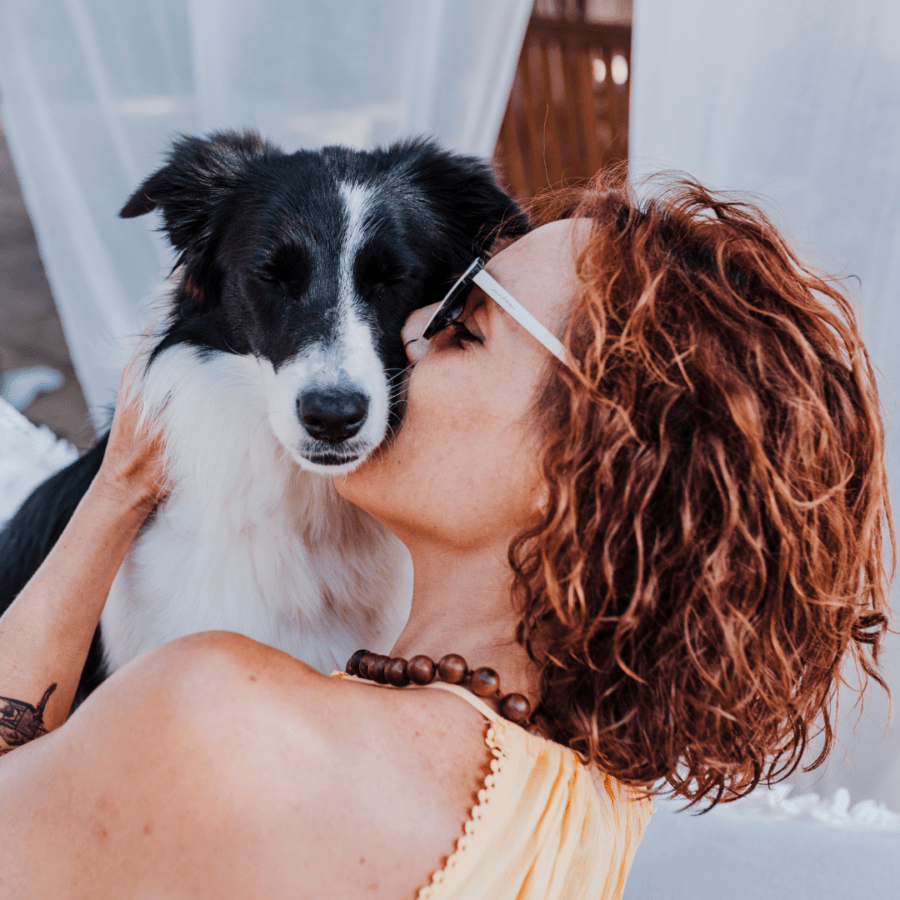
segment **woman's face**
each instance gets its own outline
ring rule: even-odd
[[[409,319],[403,332],[412,366],[409,376],[407,413],[396,435],[355,471],[334,478],[335,487],[342,495],[369,512],[411,547],[419,540],[463,550],[504,543],[529,525],[539,511],[542,494],[537,458],[541,440],[534,423],[533,402],[544,381],[547,365],[560,365],[545,347],[475,285],[459,320],[468,331],[449,326],[426,343],[420,336],[435,307],[423,308]],[[553,333],[561,336],[575,287],[574,254],[578,229],[587,229],[586,223],[568,220],[545,225],[502,250],[486,264],[488,272]]]

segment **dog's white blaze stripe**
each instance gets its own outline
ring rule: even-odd
[[[344,240],[341,251],[339,277],[339,299],[342,305],[351,302],[355,295],[353,280],[353,264],[360,246],[365,236],[366,215],[371,201],[371,189],[359,184],[341,183],[339,189],[346,205],[347,222]]]
[[[385,438],[389,408],[389,392],[382,362],[375,349],[371,327],[361,319],[356,304],[348,304],[343,316],[341,341],[343,352],[342,368],[353,383],[360,386],[368,394],[369,402],[368,414],[364,425],[356,439],[373,449]]]
[[[364,449],[365,456],[382,441],[386,432],[389,407],[389,393],[382,363],[375,350],[371,328],[360,315],[359,304],[353,277],[353,265],[366,234],[366,221],[372,198],[372,188],[357,184],[341,183],[340,189],[347,211],[347,227],[341,255],[340,272],[339,324],[340,337],[334,342],[338,357],[337,364],[343,376],[368,395],[369,409],[365,424],[354,440]]]
[[[269,376],[274,380],[269,391],[269,421],[273,431],[298,464],[308,471],[329,475],[351,471],[385,438],[390,404],[389,387],[382,362],[376,351],[371,326],[361,313],[361,302],[356,292],[353,274],[354,261],[366,236],[366,221],[372,195],[370,188],[356,184],[342,183],[339,189],[346,205],[346,225],[339,263],[338,296],[335,303],[336,325],[327,344],[319,344],[306,348],[302,354]],[[296,404],[300,393],[313,387],[323,389],[338,387],[360,391],[368,397],[368,411],[365,423],[358,433],[342,445],[341,450],[354,458],[342,465],[321,465],[307,459],[303,450],[310,452],[317,443],[310,438],[298,419]]]

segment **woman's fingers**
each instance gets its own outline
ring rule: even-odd
[[[145,361],[145,354],[139,350],[126,365],[121,381],[108,443],[101,473],[135,500],[156,504],[167,494],[164,460],[165,443],[161,428],[153,421],[142,420],[142,407],[140,395],[141,371]]]

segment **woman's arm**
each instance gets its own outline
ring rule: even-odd
[[[133,399],[118,405],[102,467],[46,560],[0,619],[0,755],[59,726],[67,718],[111,583],[140,527],[163,493],[162,439],[147,428],[139,428],[139,404]],[[119,397],[129,397],[134,380],[133,366],[124,374]]]

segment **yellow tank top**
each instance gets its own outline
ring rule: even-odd
[[[490,769],[453,853],[417,895],[417,900],[617,900],[621,898],[631,861],[653,809],[649,799],[634,796],[630,789],[609,776],[601,776],[602,790],[596,790],[591,776],[572,750],[530,733],[499,715],[465,688],[440,682],[423,686],[453,692],[477,709],[490,722],[485,741],[492,754]],[[374,682],[339,673],[333,674],[378,687]]]

